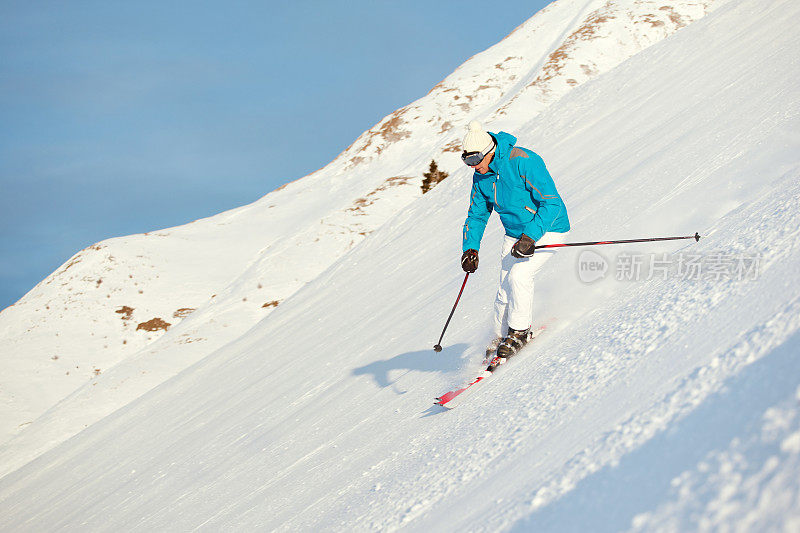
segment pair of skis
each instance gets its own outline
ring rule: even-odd
[[[488,366],[474,379],[459,389],[451,390],[439,397],[435,398],[435,404],[450,409],[454,408],[464,399],[468,392],[474,392],[475,386],[489,378],[499,366],[506,362],[506,359],[496,355],[488,362]],[[545,330],[547,326],[542,326],[537,329],[532,331],[528,342],[529,343]]]

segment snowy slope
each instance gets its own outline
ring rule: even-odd
[[[483,241],[481,269],[471,279],[439,355],[431,350],[462,277],[457,263],[469,176],[465,168],[411,204],[240,337],[45,454],[0,479],[0,528],[10,531],[67,528],[145,530],[230,529],[331,530],[593,530],[796,529],[800,518],[800,238],[800,90],[798,86],[800,38],[794,27],[800,8],[794,1],[727,0],[701,20],[572,91],[531,120],[521,117],[513,132],[545,158],[571,211],[571,240],[701,232],[703,241],[596,250],[613,265],[626,253],[698,254],[702,257],[756,257],[759,265],[755,279],[713,275],[616,281],[613,275],[589,285],[577,279],[578,251],[556,251],[537,276],[536,317],[556,319],[551,329],[467,402],[450,413],[430,405],[432,398],[472,374],[483,340],[498,270],[491,258],[499,252],[500,229],[494,218]],[[109,391],[136,377],[139,369],[123,366],[96,381]],[[40,421],[42,426],[58,424],[58,414],[76,414],[58,406]],[[4,464],[13,464],[26,447],[7,447]],[[236,283],[256,283],[258,269]],[[247,312],[229,308],[231,318]],[[293,362],[285,365],[289,345]]]
[[[526,22],[502,42],[470,59],[422,98],[393,113],[366,132],[328,166],[253,203],[185,226],[105,241],[81,251],[9,309],[0,312],[0,349],[3,367],[0,384],[0,443],[37,426],[51,432],[48,443],[63,439],[243,334],[303,286],[420,195],[421,175],[433,157],[450,173],[462,166],[454,155],[465,124],[472,119],[504,112],[502,125],[513,129],[580,84],[615,66],[630,56],[703,16],[712,4],[711,0],[677,1],[666,7],[657,1],[625,0],[559,0]],[[37,418],[72,393],[89,395],[91,406],[77,408],[86,419],[70,425],[71,417],[62,417],[60,431]],[[88,390],[101,388],[112,368],[121,363],[139,368],[138,377],[126,369],[126,393],[117,386],[115,398],[103,398]],[[33,455],[38,452],[26,444],[17,444]]]

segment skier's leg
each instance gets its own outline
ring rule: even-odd
[[[508,325],[504,338],[499,345],[496,352],[500,363],[518,352],[527,342],[532,319],[531,312],[531,305],[533,290],[533,283],[532,258],[515,258],[510,254],[503,260],[510,266],[506,280],[508,303],[507,309]]]
[[[508,295],[508,327],[517,330],[526,330],[532,326],[532,306],[534,287],[534,280],[535,264],[532,258],[516,258],[509,256],[514,260],[507,277]]]
[[[496,337],[504,336],[508,326],[507,318],[508,316],[508,301],[509,296],[508,275],[513,262],[506,258],[515,259],[510,254],[511,249],[516,241],[513,237],[505,236],[501,252],[501,274],[500,281],[496,297],[494,303],[494,332]]]
[[[501,274],[498,289],[494,303],[493,324],[493,335],[486,348],[484,363],[488,363],[496,354],[497,349],[500,343],[508,331],[508,301],[510,288],[508,284],[508,275],[514,259],[510,252],[517,239],[505,235],[501,251]]]
[[[508,326],[516,330],[523,330],[532,326],[533,314],[534,278],[536,273],[553,254],[553,250],[542,250],[535,253],[532,257],[519,259],[509,255],[515,261],[510,266],[507,277],[508,317]],[[563,243],[566,237],[566,233],[547,233],[536,244],[552,244]]]
[[[498,290],[498,295],[494,303],[493,326],[493,330],[494,337],[502,336],[504,331],[507,329],[507,301],[500,300],[501,295]]]

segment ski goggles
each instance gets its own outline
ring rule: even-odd
[[[488,154],[494,149],[495,143],[493,139],[492,142],[484,151],[469,151],[471,152],[464,151],[461,156],[462,160],[466,165],[471,166],[475,166],[479,164],[484,158]]]
[[[471,166],[476,166],[482,161],[485,156],[485,154],[481,152],[476,152],[463,152],[461,156],[462,160],[466,165]]]

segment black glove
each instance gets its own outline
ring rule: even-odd
[[[517,258],[527,258],[533,256],[535,249],[535,241],[525,234],[523,233],[516,243],[512,246],[511,254]]]
[[[477,250],[469,249],[463,252],[461,260],[462,269],[468,273],[474,273],[478,267],[479,259]]]

